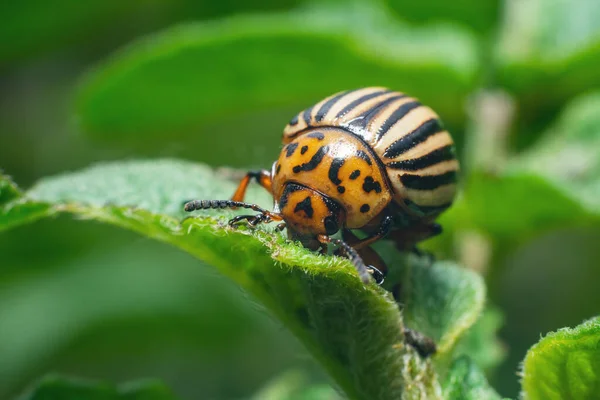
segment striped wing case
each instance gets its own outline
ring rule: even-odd
[[[419,215],[435,215],[449,207],[455,197],[457,172],[459,168],[454,151],[453,141],[435,112],[415,99],[404,94],[379,87],[371,87],[337,93],[304,110],[294,117],[284,130],[283,142],[288,143],[298,136],[320,127],[331,127],[340,128],[364,141],[366,145],[372,149],[385,167],[387,176],[394,192],[394,200],[404,208],[408,208]]]

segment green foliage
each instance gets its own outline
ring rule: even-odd
[[[524,398],[528,400],[546,399],[550,400],[571,398],[576,399],[597,399],[600,392],[600,354],[598,350],[600,345],[600,318],[593,318],[574,328],[564,328],[548,334],[529,350],[523,364],[523,383]]]
[[[166,386],[159,382],[153,381],[145,381],[133,382],[121,385],[118,387],[104,382],[77,380],[53,376],[45,378],[39,382],[29,395],[27,395],[23,400],[78,400],[82,399],[91,400],[175,400],[176,398]]]
[[[600,26],[597,22],[600,15],[596,0],[580,0],[575,3],[559,0],[535,0],[527,2],[511,1],[507,3],[507,19],[496,56],[499,66],[498,79],[502,86],[514,93],[521,105],[521,118],[529,121],[539,119],[547,112],[553,112],[568,100],[578,94],[600,86],[600,77],[597,72],[600,61]]]
[[[171,159],[107,163],[40,181],[24,192],[7,176],[0,176],[0,221],[2,261],[0,295],[0,397],[43,368],[51,354],[109,321],[158,313],[184,314],[193,335],[223,326],[216,334],[229,347],[235,328],[259,317],[228,313],[209,279],[199,288],[194,285],[205,276],[174,273],[184,262],[167,258],[176,254],[128,243],[111,247],[106,243],[119,241],[118,227],[161,242],[210,265],[249,294],[302,342],[331,376],[337,388],[314,383],[312,377],[293,370],[274,379],[255,394],[255,398],[338,398],[337,390],[352,398],[500,399],[483,375],[497,372],[506,350],[523,351],[534,339],[503,345],[495,335],[505,319],[498,307],[512,292],[499,277],[531,242],[552,231],[561,243],[572,239],[572,230],[600,228],[600,33],[598,0],[477,1],[463,0],[244,1],[143,0],[86,2],[25,0],[0,4],[4,22],[0,27],[2,78],[7,82],[0,122],[7,139],[0,135],[0,156],[20,182],[97,160],[154,155],[190,158],[212,165],[267,167],[278,154],[280,130],[295,112],[338,90],[370,85],[387,86],[412,94],[439,113],[457,142],[462,162],[464,189],[454,206],[440,217],[445,233],[423,245],[439,256],[459,254],[461,262],[440,261],[428,266],[425,259],[400,254],[388,244],[377,244],[391,270],[386,289],[400,282],[399,305],[380,287],[362,284],[346,259],[313,254],[267,226],[254,230],[227,227],[226,220],[239,212],[206,211],[186,220],[181,206],[186,199],[228,199],[236,186],[236,172]],[[529,351],[523,366],[523,394],[526,399],[597,398],[599,325],[597,317],[578,327],[549,334]],[[174,398],[159,384],[124,386],[50,378],[42,381],[29,398]],[[517,108],[514,120],[496,121],[506,132],[496,132],[492,115],[474,129],[474,94],[492,87],[508,92]],[[508,157],[482,167],[469,164],[477,147],[462,149],[474,136],[500,133]],[[432,337],[438,345],[438,355],[425,361],[403,342],[404,325]],[[55,87],[77,86],[73,104],[80,137],[64,139],[65,97],[47,95]],[[561,250],[543,248],[535,260],[513,265],[533,265],[521,276],[543,286],[555,270],[540,279],[537,265],[546,268],[545,255],[562,257]],[[112,226],[113,232],[87,237],[87,225],[71,221],[72,217]],[[553,311],[557,325],[527,326],[535,334],[574,319],[567,308]],[[52,79],[57,70],[66,74],[91,59],[98,63],[82,77]],[[572,292],[592,285],[581,267],[573,264]],[[249,199],[270,209],[273,200],[260,188],[250,187]],[[219,305],[207,319],[189,311],[199,301]],[[474,252],[484,277],[456,264],[468,264]],[[232,359],[218,352],[220,368],[234,370]],[[514,323],[506,327],[507,339],[527,330]],[[505,321],[529,321],[532,307],[523,307],[522,315]],[[258,374],[247,381],[252,392],[265,379]],[[479,235],[479,247],[472,252],[469,235]],[[129,289],[114,297],[115,282]],[[485,278],[493,298],[486,307]],[[91,252],[89,243],[101,243],[101,249]],[[122,48],[106,59],[105,53],[114,47]],[[507,378],[513,380],[518,356]],[[258,349],[248,360],[266,355]],[[19,69],[24,58],[32,65]],[[112,148],[95,148],[99,141]],[[50,97],[52,105],[37,99]]]
[[[364,4],[357,6],[309,8],[283,14],[240,16],[217,21],[179,26],[143,39],[128,46],[95,69],[85,81],[78,98],[78,111],[82,128],[96,138],[116,140],[132,139],[143,135],[144,141],[185,133],[208,121],[219,121],[241,112],[245,114],[270,107],[307,106],[316,99],[341,90],[370,85],[400,87],[435,108],[449,124],[457,124],[464,120],[462,107],[467,95],[473,88],[476,69],[476,58],[473,40],[468,34],[453,28],[440,28],[435,38],[427,31],[400,25],[376,8]],[[279,122],[282,127],[291,117],[291,113]],[[265,136],[253,139],[266,140]]]
[[[500,400],[501,398],[489,385],[483,373],[476,364],[466,357],[462,357],[457,359],[452,365],[444,383],[444,394],[445,398],[453,400],[478,400],[482,399],[489,400]]]
[[[458,0],[450,2],[443,0],[427,0],[423,1],[399,0],[386,0],[385,2],[398,17],[415,23],[450,22],[462,24],[478,32],[487,33],[494,28],[499,16],[499,9],[501,2],[497,0],[482,1],[472,0]]]
[[[536,145],[509,160],[506,166],[498,171],[479,171],[470,175],[466,187],[464,199],[453,212],[452,219],[460,220],[462,224],[466,222],[500,242],[518,243],[552,229],[574,226],[597,225],[600,221],[600,151],[600,119],[597,112],[600,101],[600,94],[595,93],[573,100],[559,117],[558,121]]]
[[[217,199],[227,197],[235,189],[235,183],[220,172],[186,162],[165,160],[161,161],[104,164],[75,173],[44,179],[23,195],[4,205],[4,210],[11,210],[14,204],[47,206],[47,214],[64,213],[115,225],[176,246],[213,265],[256,297],[297,336],[322,363],[348,395],[353,398],[392,399],[400,396],[438,398],[440,388],[431,362],[420,359],[414,350],[404,344],[402,333],[403,322],[396,304],[389,293],[374,285],[363,286],[349,261],[334,257],[318,255],[285,240],[281,235],[269,229],[252,232],[243,228],[230,228],[220,219],[203,215],[183,220],[182,203],[193,198]],[[404,296],[405,312],[411,322],[439,340],[440,346],[437,356],[444,363],[452,346],[474,322],[483,306],[485,289],[479,276],[449,265],[429,265],[410,260],[405,266],[411,284]],[[250,194],[252,200],[266,205],[268,194],[254,191]],[[30,216],[22,214],[22,224],[45,215]],[[435,302],[428,301],[426,293],[435,294]]]

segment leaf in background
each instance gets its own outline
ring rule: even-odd
[[[443,389],[445,399],[450,400],[500,400],[501,396],[488,384],[484,374],[475,363],[465,356],[459,358],[451,365],[450,370],[444,382]]]
[[[341,400],[342,398],[331,386],[325,385],[311,385],[309,377],[303,372],[296,370],[289,370],[277,376],[252,396],[252,400],[278,400],[282,399],[289,400],[310,400],[314,399],[325,400]]]
[[[409,0],[385,0],[386,4],[402,19],[408,21],[416,23],[427,23],[444,21],[450,23],[459,23],[469,27],[477,32],[482,33],[493,31],[496,27],[500,12],[500,1],[496,0],[483,1],[471,0],[458,0],[454,1],[438,0],[413,1]]]
[[[40,0],[25,0],[16,2],[1,2],[0,13],[3,17],[3,22],[0,26],[0,41],[4,44],[0,49],[0,64],[35,55],[47,50],[55,50],[74,45],[92,46],[98,42],[111,41],[130,37],[138,33],[161,27],[179,20],[189,20],[199,18],[206,18],[236,12],[289,8],[300,2],[296,0],[249,2],[232,0],[224,2],[199,2],[191,0],[136,0],[123,2],[118,0],[95,0],[83,2],[71,0],[55,0],[51,2]]]
[[[223,221],[233,214],[223,212],[219,222],[205,215],[182,220],[182,202],[194,198],[228,198],[236,185],[220,172],[186,162],[166,160],[149,161],[104,164],[79,172],[43,180],[16,202],[30,204],[49,204],[50,212],[61,212],[116,225],[173,245],[213,265],[257,298],[302,341],[350,397],[379,399],[396,398],[400,396],[437,398],[441,392],[431,363],[420,359],[414,351],[402,344],[402,322],[396,304],[385,291],[374,285],[363,285],[348,260],[315,254],[285,240],[280,234],[262,229],[252,232],[243,228],[231,229]],[[474,274],[446,265],[424,267],[417,264],[410,267],[411,277],[419,277],[420,282],[412,282],[415,298],[405,297],[413,309],[431,313],[431,308],[418,302],[429,301],[420,290],[435,287],[435,306],[445,314],[425,319],[429,333],[442,340],[441,349],[449,347],[474,320],[481,307],[478,300],[483,298],[483,287]],[[254,186],[248,198],[265,205],[270,202],[268,194]],[[454,294],[464,289],[471,295],[458,300]]]
[[[463,101],[474,86],[477,63],[473,37],[457,28],[437,27],[426,29],[412,29],[402,26],[366,2],[342,7],[322,6],[284,14],[237,16],[218,21],[182,25],[132,43],[92,71],[84,81],[77,102],[78,117],[82,128],[94,137],[114,141],[131,141],[149,143],[156,139],[164,147],[164,140],[179,135],[192,140],[197,138],[196,129],[207,123],[220,124],[238,116],[276,107],[302,107],[340,90],[370,85],[382,85],[410,93],[435,109],[449,125],[464,122]],[[247,121],[237,130],[216,135],[214,131],[205,133],[204,142],[209,139],[212,147],[224,143],[230,148],[233,141],[238,147],[261,139],[279,142],[280,132],[296,110],[280,118],[277,131],[248,138],[248,132],[254,132]]]
[[[526,1],[512,0],[507,2],[505,22],[497,55],[499,82],[515,94],[521,105],[520,117],[525,120],[545,119],[571,98],[578,94],[591,89],[600,87],[600,75],[597,70],[600,63],[600,9],[596,0],[581,0],[574,2],[559,0],[532,0]]]
[[[503,323],[504,318],[501,312],[497,307],[487,306],[478,320],[467,332],[463,338],[459,341],[454,352],[457,355],[466,355],[479,367],[487,372],[497,367],[506,358],[506,350],[504,345],[498,339],[497,334]]]
[[[162,383],[156,381],[148,380],[124,384],[117,387],[111,384],[103,382],[69,378],[57,377],[46,377],[39,382],[32,392],[22,399],[27,400],[127,400],[174,400],[178,398]]]
[[[463,224],[470,223],[496,240],[514,243],[552,229],[600,224],[600,138],[600,115],[597,111],[600,106],[600,93],[595,93],[577,99],[570,103],[558,120],[542,140],[529,150],[510,159],[504,171],[493,173],[478,172],[471,175],[467,183],[464,198],[457,210]]]
[[[523,364],[522,380],[524,399],[528,400],[581,399],[596,399],[600,394],[600,318],[596,317],[574,328],[564,328],[548,334],[529,350]]]
[[[421,260],[414,260],[401,267],[403,271],[400,280],[400,301],[404,310],[403,315],[408,326],[421,332],[433,339],[437,345],[437,352],[436,357],[447,357],[457,342],[480,316],[485,302],[486,290],[483,281],[479,275],[464,268],[460,268],[449,262],[438,262],[431,266]]]

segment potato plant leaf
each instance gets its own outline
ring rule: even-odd
[[[252,230],[244,227],[232,228],[225,223],[228,218],[238,212],[205,212],[184,220],[183,203],[191,199],[224,199],[230,196],[236,185],[229,172],[172,159],[102,164],[80,171],[42,180],[31,189],[2,206],[3,222],[9,222],[2,229],[39,218],[62,213],[115,225],[175,246],[212,265],[249,292],[301,340],[351,399],[441,398],[441,391],[432,360],[423,360],[403,340],[401,315],[390,294],[373,284],[363,285],[351,264],[343,258],[315,254],[287,240],[270,226]],[[428,266],[416,262],[410,266],[411,278],[405,311],[412,321],[426,321],[427,332],[440,342],[440,362],[446,362],[443,356],[474,322],[483,305],[484,288],[478,276],[447,264]],[[252,187],[247,199],[269,207],[272,199],[260,188]],[[27,207],[44,207],[45,212],[26,213]],[[414,263],[399,256],[394,267],[402,269],[402,262]],[[434,301],[429,301],[425,291],[431,291]],[[462,299],[457,297],[459,291],[466,292]]]
[[[595,0],[579,0],[576,4],[561,0],[507,1],[504,29],[497,54],[499,81],[519,98],[522,108],[520,115],[525,119],[554,112],[571,98],[578,94],[600,86],[600,76],[597,71],[600,60],[600,25],[597,21],[600,16],[600,8]]]
[[[523,363],[522,382],[524,399],[529,400],[543,399],[548,400],[573,398],[574,399],[597,399],[600,393],[600,318],[596,317],[583,323],[575,328],[564,328],[548,334],[529,350]]]
[[[501,396],[492,388],[488,385],[485,375],[472,360],[465,356],[455,360],[451,367],[444,383],[444,394],[446,399],[451,400],[500,400]]]
[[[101,140],[134,140],[147,143],[157,138],[167,139],[178,134],[196,138],[198,127],[209,122],[224,124],[233,117],[275,107],[305,107],[337,91],[371,85],[386,86],[415,95],[439,112],[448,124],[464,121],[462,103],[474,85],[477,66],[474,40],[468,33],[452,27],[438,27],[433,30],[409,28],[392,19],[372,3],[357,2],[340,6],[329,4],[303,8],[287,13],[229,17],[223,20],[180,25],[134,42],[94,69],[83,82],[77,101],[79,121],[84,131]],[[278,133],[292,116],[291,112],[278,121]],[[239,128],[246,131],[252,127],[248,119]],[[280,135],[274,132],[270,137],[274,140]],[[265,122],[255,122],[262,127]]]
[[[600,117],[597,111],[600,106],[600,92],[594,92],[572,101],[555,123],[538,143],[527,151],[512,158],[504,169],[496,172],[476,172],[470,176],[466,186],[464,201],[452,211],[454,219],[466,225],[470,222],[477,228],[501,241],[517,242],[522,239],[553,229],[565,227],[600,224],[600,128]]]
[[[161,383],[156,381],[141,381],[131,382],[117,386],[104,382],[85,380],[78,380],[71,378],[65,378],[57,376],[51,376],[42,379],[31,392],[22,399],[27,400],[78,400],[82,399],[91,400],[176,400],[177,398],[168,388]]]

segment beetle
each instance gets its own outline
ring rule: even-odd
[[[399,249],[416,251],[415,243],[441,233],[441,227],[433,221],[452,204],[456,192],[459,167],[452,139],[435,112],[411,96],[382,87],[368,87],[336,93],[295,115],[284,129],[282,151],[270,170],[249,171],[241,181],[231,200],[194,200],[185,205],[185,211],[215,208],[249,208],[259,214],[241,215],[230,220],[231,226],[245,220],[250,226],[280,220],[279,229],[287,228],[288,239],[299,241],[308,249],[325,251],[328,243],[336,245],[354,264],[363,282],[369,282],[372,276],[380,284],[388,268],[369,245],[386,237],[394,241]],[[270,192],[274,200],[274,211],[268,211],[256,205],[243,202],[248,185],[253,180]],[[361,230],[366,236],[360,240],[352,231]],[[342,239],[332,238],[340,230]],[[369,260],[368,267],[363,260]]]

